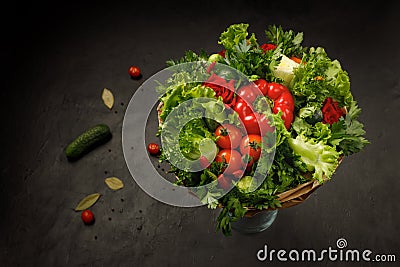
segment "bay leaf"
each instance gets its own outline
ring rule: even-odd
[[[83,198],[76,207],[75,210],[76,211],[81,211],[87,209],[95,204],[98,199],[100,198],[101,194],[97,193],[93,193],[95,194],[91,194]]]
[[[105,105],[111,110],[114,104],[114,97],[112,93],[109,89],[105,88],[104,87],[102,94],[102,99]]]
[[[110,189],[114,190],[118,190],[123,188],[124,186],[123,182],[118,178],[116,177],[110,177],[105,179],[105,182]]]

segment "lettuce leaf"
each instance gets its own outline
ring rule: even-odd
[[[236,46],[243,42],[247,38],[248,34],[247,30],[249,26],[249,24],[241,23],[239,24],[234,24],[228,27],[227,30],[222,33],[221,32],[220,38],[218,43],[222,45],[223,45],[226,50],[231,50]],[[255,41],[254,33],[252,37]]]
[[[350,90],[350,83],[348,73],[342,69],[339,61],[330,59],[324,49],[320,47],[315,48],[311,47],[308,54],[305,54],[303,58],[306,64],[302,64],[294,70],[294,77],[290,83],[289,87],[295,99],[296,106],[297,108],[314,106],[315,107],[320,108],[327,97],[331,97],[339,102],[339,106],[349,106],[353,100],[353,97]]]
[[[160,99],[163,103],[161,110],[160,119],[164,120],[172,110],[175,107],[187,100],[195,98],[202,97],[215,98],[215,92],[210,88],[201,85],[197,85],[182,83],[180,84],[171,86],[172,89],[167,91],[167,93]]]
[[[317,180],[323,184],[324,180],[323,174],[329,179],[330,179],[334,172],[338,164],[339,157],[341,153],[336,151],[335,147],[327,145],[322,142],[315,142],[311,139],[308,139],[302,135],[298,135],[295,139],[291,138],[288,141],[290,146],[294,152],[296,154],[300,156],[300,160],[305,163],[309,171],[313,172],[313,178]]]

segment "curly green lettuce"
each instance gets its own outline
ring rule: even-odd
[[[306,164],[308,171],[313,172],[313,178],[319,181],[320,183],[324,183],[324,174],[329,180],[334,172],[338,164],[339,160],[340,152],[336,151],[335,147],[327,145],[322,142],[316,142],[311,139],[308,139],[301,135],[299,135],[295,138],[290,138],[288,141],[291,148],[295,154],[299,155],[302,162]]]
[[[341,107],[350,105],[353,100],[353,97],[350,90],[350,83],[348,73],[342,69],[339,61],[330,59],[324,49],[320,47],[315,48],[311,47],[308,53],[303,55],[303,60],[306,64],[302,64],[294,70],[294,77],[290,83],[289,88],[295,98],[295,104],[296,108],[306,107],[314,106],[320,108],[327,97],[331,97],[337,101]]]

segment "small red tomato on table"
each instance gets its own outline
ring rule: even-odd
[[[93,213],[89,210],[84,210],[81,214],[82,221],[87,225],[93,224],[94,222],[94,217]]]
[[[151,155],[155,156],[159,154],[160,153],[160,149],[158,144],[154,143],[149,143],[147,149],[148,147],[148,151]]]
[[[141,77],[141,72],[139,67],[135,66],[131,66],[128,71],[128,72],[131,77],[136,79]]]

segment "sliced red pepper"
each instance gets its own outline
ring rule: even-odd
[[[235,103],[235,96],[234,92],[235,80],[230,80],[228,83],[224,78],[220,77],[214,73],[212,73],[210,77],[204,82],[203,81],[203,85],[213,89],[217,98],[220,96],[222,97],[224,104],[228,104],[229,106],[233,106]]]

